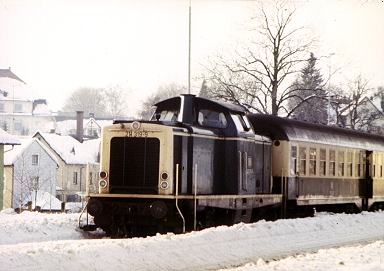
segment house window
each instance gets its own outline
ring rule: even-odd
[[[92,172],[89,172],[89,184],[92,185],[93,183],[93,177]]]
[[[16,103],[14,106],[14,112],[19,113],[23,112],[22,109],[22,104],[20,104]]]
[[[17,131],[21,131],[23,127],[22,122],[21,120],[16,120],[18,121],[14,121],[14,130]]]
[[[78,181],[78,179],[77,172],[74,172],[73,177],[73,184],[76,185],[77,185]]]
[[[0,103],[0,112],[5,112],[5,107],[3,103]]]
[[[37,177],[33,177],[32,179],[31,177],[30,184],[30,190],[38,190],[39,188],[39,178]]]
[[[38,155],[32,155],[32,165],[38,165],[39,160],[38,157],[39,159]]]

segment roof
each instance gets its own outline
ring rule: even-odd
[[[40,135],[46,142],[52,150],[67,164],[79,164],[96,163],[97,159],[98,150],[99,150],[100,139],[91,140],[85,141],[82,143],[70,136],[63,136],[55,134],[49,133],[45,133],[37,131],[33,137]]]
[[[201,104],[202,104],[221,107],[228,109],[230,111],[234,112],[245,113],[246,110],[242,107],[241,106],[229,103],[215,101],[207,99],[200,97],[196,97],[195,95],[185,94],[184,94],[180,96],[192,96],[194,100],[195,106]],[[177,97],[173,97],[159,102],[153,105],[158,107],[161,106],[165,106],[166,108],[170,106],[172,107],[172,106],[176,108],[180,108],[180,98],[178,95]]]
[[[0,69],[0,77],[5,77],[17,80],[25,84],[25,82],[23,81],[11,71],[11,68],[7,69]]]
[[[307,122],[278,117],[277,116],[260,114],[249,114],[247,116],[251,123],[256,133],[263,135],[270,136],[272,140],[284,140],[308,142],[314,142],[333,145],[366,149],[367,150],[379,150],[384,151],[384,137],[379,135],[361,132],[359,131],[336,127],[323,125]]]
[[[37,93],[34,89],[27,85],[23,82],[13,78],[5,77],[1,77],[0,75],[0,100],[17,101],[29,101],[44,100],[44,98]]]
[[[5,152],[4,155],[4,165],[10,165],[14,164],[17,159],[21,156],[23,152],[29,148],[32,144],[38,144],[58,166],[58,162],[56,158],[49,149],[42,144],[38,139],[34,138],[28,138],[26,139],[22,139],[20,140],[21,144],[16,146],[10,150]]]
[[[17,145],[21,144],[21,141],[16,137],[8,133],[2,129],[0,127],[0,145]]]

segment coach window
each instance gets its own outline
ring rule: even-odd
[[[317,152],[316,148],[310,148],[310,163],[309,167],[310,165],[309,171],[310,175],[316,175],[316,160]]]
[[[344,176],[344,151],[339,151],[338,156],[338,176]]]
[[[355,156],[355,177],[363,177],[363,170],[364,166],[363,159],[363,151],[356,151]]]
[[[350,177],[352,176],[353,160],[352,162],[353,158],[353,154],[352,151],[347,151],[347,176]]]
[[[324,149],[320,149],[320,174],[321,176],[325,176],[326,174],[326,150]]]
[[[335,176],[336,174],[336,161],[335,150],[330,150],[330,152],[329,157],[330,155],[329,162],[329,175],[331,176]]]
[[[300,147],[299,150],[299,156],[300,162],[299,173],[303,175],[306,175],[306,147]]]
[[[293,175],[297,174],[297,146],[292,146],[291,149],[291,174]]]

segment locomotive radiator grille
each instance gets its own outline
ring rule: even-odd
[[[158,189],[159,164],[160,148],[160,141],[156,138],[115,137],[111,139],[110,160],[110,192],[115,194],[119,193],[150,194],[157,193]]]

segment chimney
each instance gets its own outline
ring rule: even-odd
[[[83,136],[84,134],[83,129],[83,125],[84,111],[77,111],[77,127],[76,134],[76,138],[81,144],[83,141]]]

